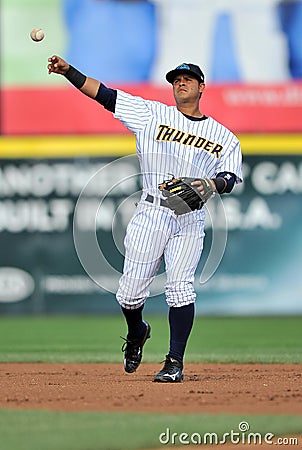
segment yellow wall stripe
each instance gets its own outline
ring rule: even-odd
[[[89,136],[85,135],[63,136],[22,136],[18,137],[6,136],[0,137],[0,158],[63,158],[103,156],[120,156],[133,153],[135,152],[135,140],[134,135],[98,135]],[[245,134],[238,136],[241,143],[243,154],[250,155],[257,155],[261,154],[266,155],[302,155],[302,134],[258,135],[260,134],[250,135]]]
[[[297,155],[302,154],[302,134],[269,134],[267,135],[253,134],[251,135],[242,135],[238,136],[240,140],[241,145],[243,154],[248,154],[252,155],[265,154],[286,155],[290,154],[293,155]]]
[[[2,137],[0,140],[0,158],[70,158],[84,156],[116,156],[128,154],[135,152],[135,141],[133,135],[93,136],[80,135],[68,136],[55,136],[42,136]]]

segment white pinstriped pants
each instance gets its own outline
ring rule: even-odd
[[[177,216],[167,207],[154,205],[145,201],[141,201],[128,225],[125,240],[125,257],[123,274],[120,279],[119,286],[116,296],[117,300],[122,307],[129,309],[135,309],[144,304],[149,294],[149,287],[159,269],[162,258],[164,257],[167,280],[165,290],[167,304],[171,307],[178,307],[187,305],[195,301],[196,295],[194,288],[194,275],[202,253],[204,234],[204,214],[199,211]]]

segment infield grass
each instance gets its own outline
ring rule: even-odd
[[[115,316],[101,316],[97,317],[36,317],[0,318],[0,362],[121,362],[121,346],[123,342],[120,336],[125,336],[126,330],[123,318]],[[203,318],[197,317],[194,326],[188,345],[186,355],[186,362],[213,362],[302,363],[302,317],[268,318]],[[166,317],[146,316],[152,327],[152,335],[144,354],[144,362],[158,362],[162,360],[168,349],[168,329]]]

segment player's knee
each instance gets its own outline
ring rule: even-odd
[[[123,307],[128,309],[137,308],[144,304],[146,300],[149,295],[149,289],[150,281],[145,279],[134,278],[127,276],[123,275],[120,280],[118,290],[116,296],[118,303]]]
[[[117,292],[116,294],[116,298],[121,307],[128,309],[134,309],[138,308],[144,304],[146,299],[147,298],[133,295],[129,295],[120,288]]]

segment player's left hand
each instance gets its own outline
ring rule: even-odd
[[[191,184],[197,188],[197,189],[201,194],[203,196],[206,194],[205,183],[202,181],[207,180],[206,181],[206,183],[210,182],[213,192],[216,192],[216,186],[213,180],[209,179],[202,179],[204,180],[199,179],[194,181]]]
[[[186,177],[174,178],[165,181],[159,185],[159,188],[166,200],[167,206],[174,211],[176,215],[179,215],[196,210],[201,209],[204,204],[215,192],[215,184],[214,188],[210,179],[199,179]]]

